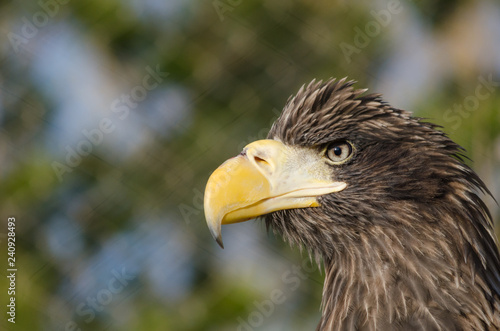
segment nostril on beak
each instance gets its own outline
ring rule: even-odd
[[[255,164],[260,170],[260,171],[268,176],[268,175],[272,175],[274,172],[274,165],[266,159],[259,156],[253,155],[253,159]]]
[[[282,143],[272,140],[264,140],[260,141],[254,142],[245,147],[244,151],[247,158],[266,176],[271,175],[277,170],[276,168],[280,159],[282,158],[284,153]]]
[[[268,162],[264,159],[260,157],[256,156],[254,156],[254,160],[258,163],[264,163],[268,164]]]

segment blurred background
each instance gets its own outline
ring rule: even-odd
[[[205,184],[211,172],[226,159],[237,154],[247,143],[264,138],[289,96],[310,80],[348,77],[358,81],[357,87],[383,93],[386,101],[443,126],[443,130],[466,149],[472,168],[478,172],[498,201],[500,192],[500,4],[494,0],[332,1],[160,0],[97,1],[45,0],[0,2],[0,284],[1,330],[313,330],[319,320],[323,276],[306,256],[267,232],[262,222],[254,221],[223,227],[224,251],[213,241],[205,223],[202,200]],[[7,322],[7,218],[16,217],[16,324]],[[500,221],[500,210],[492,198],[484,197],[496,223]]]

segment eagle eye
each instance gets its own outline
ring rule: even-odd
[[[325,154],[329,160],[336,164],[342,163],[346,161],[351,155],[353,150],[352,146],[350,143],[343,141],[339,141],[341,142],[336,142],[332,143],[327,146]]]

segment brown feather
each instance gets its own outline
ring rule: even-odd
[[[490,214],[478,194],[489,191],[474,171],[462,162],[463,150],[434,125],[412,116],[409,112],[393,108],[382,100],[379,94],[362,95],[366,90],[353,89],[353,81],[331,79],[325,83],[314,81],[300,89],[296,96],[289,99],[281,115],[272,127],[268,137],[290,145],[307,146],[318,149],[336,140],[347,140],[355,146],[354,156],[344,164],[332,167],[332,178],[348,182],[348,187],[343,191],[323,196],[320,200],[322,207],[279,211],[265,216],[267,225],[291,243],[306,247],[319,263],[323,263],[326,272],[322,303],[322,317],[317,330],[500,330],[500,259]]]

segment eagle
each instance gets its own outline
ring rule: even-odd
[[[315,262],[323,268],[325,276],[321,306],[322,317],[316,330],[500,330],[500,258],[491,215],[480,196],[490,193],[478,175],[464,163],[465,151],[435,125],[404,110],[396,109],[383,100],[381,94],[366,94],[367,89],[354,89],[355,81],[341,80],[314,81],[301,87],[296,95],[289,98],[279,117],[272,126],[267,138],[250,143],[236,156],[226,161],[212,173],[207,183],[204,199],[205,217],[211,233],[222,248],[221,225],[261,218],[270,229],[292,245],[305,248]]]

